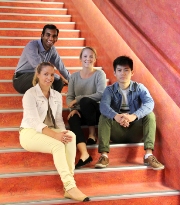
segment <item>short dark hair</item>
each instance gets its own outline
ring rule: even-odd
[[[56,30],[57,32],[57,37],[59,33],[59,29],[54,25],[52,24],[48,24],[44,26],[42,31],[42,35],[46,34],[45,33],[46,28],[47,29]]]
[[[123,66],[129,66],[132,71],[133,69],[133,60],[130,58],[126,56],[120,56],[116,58],[113,62],[114,71],[116,71],[116,69],[118,65]]]

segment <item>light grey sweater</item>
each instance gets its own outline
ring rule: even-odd
[[[79,105],[79,101],[84,97],[88,97],[98,102],[100,101],[104,90],[106,86],[106,74],[101,70],[95,70],[97,71],[93,73],[93,75],[88,78],[84,79],[81,78],[80,73],[81,72],[76,72],[71,75],[68,86],[68,91],[66,100],[67,104],[68,104],[75,99],[77,100],[77,105],[72,109],[80,109]]]

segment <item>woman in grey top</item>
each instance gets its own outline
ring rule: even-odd
[[[67,102],[68,106],[71,111],[68,116],[68,120],[70,127],[71,131],[73,131],[76,135],[76,141],[77,147],[80,153],[80,158],[78,162],[74,168],[79,168],[87,164],[92,161],[92,157],[88,153],[86,145],[95,144],[96,142],[95,126],[98,122],[100,114],[99,107],[99,102],[101,98],[103,92],[106,86],[106,76],[104,71],[95,69],[93,66],[96,61],[96,52],[94,48],[90,47],[86,47],[82,49],[80,55],[80,59],[82,63],[82,70],[78,72],[73,73],[70,79],[68,87]],[[80,125],[88,125],[89,130],[89,134],[87,142]]]

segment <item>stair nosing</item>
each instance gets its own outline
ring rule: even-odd
[[[96,196],[89,196],[91,201],[89,202],[102,201],[114,200],[125,199],[142,198],[150,197],[167,196],[176,196],[180,195],[180,191],[176,190],[171,190],[167,191],[166,190],[162,191],[158,191],[152,192],[154,191],[149,192],[139,193],[119,194],[106,195]],[[10,203],[6,203],[6,205],[41,205],[58,204],[66,204],[77,203],[79,202],[69,199],[62,198],[60,199],[55,199],[31,201],[21,202],[17,202],[13,203],[13,202]],[[4,205],[3,203],[2,205]]]
[[[35,32],[35,31],[39,32],[40,31],[41,33],[42,29],[38,29],[24,28],[0,28],[0,31],[5,31],[3,30],[8,31],[12,31],[10,30],[17,31],[30,31]],[[59,29],[59,31],[60,33],[65,32],[80,32],[80,30],[76,29]]]
[[[23,109],[0,109],[0,113],[14,113],[18,112],[22,113],[23,111]],[[69,108],[63,108],[63,111],[67,111],[68,110],[69,112]],[[66,95],[66,94],[65,93],[65,95]]]
[[[44,8],[36,7],[38,8],[30,7],[21,7],[7,6],[0,6],[0,8],[11,9],[21,9],[30,10],[28,9],[37,10],[46,10],[44,11],[52,10],[63,11],[67,11],[67,8],[53,8],[47,7],[49,8]]]
[[[83,68],[79,66],[76,67],[66,67],[67,70],[80,70]],[[14,70],[17,68],[15,67],[0,67],[0,70]],[[102,69],[102,67],[97,66],[99,67],[95,66],[93,67],[97,69]]]
[[[56,49],[82,49],[86,46],[55,46]],[[26,46],[0,46],[1,49],[6,48],[23,48]]]
[[[112,172],[127,171],[131,171],[144,170],[151,169],[152,171],[152,168],[144,165],[142,164],[143,165],[128,166],[124,166],[108,167],[100,169],[92,168],[83,168],[78,170],[75,169],[74,173],[77,174],[97,173]],[[38,176],[44,176],[55,175],[59,175],[57,171],[58,170],[47,170],[43,171],[37,171],[31,172],[33,171],[27,172],[17,172],[5,174],[1,174],[0,172],[0,179],[5,178],[25,177]]]
[[[34,16],[40,17],[38,16],[45,16],[46,18],[47,14],[30,14],[16,13],[1,13],[0,11],[0,15],[3,16],[8,16],[6,15],[12,16],[10,15],[17,16],[28,16],[33,17],[31,16],[35,17]],[[48,17],[57,17],[70,18],[71,16],[72,15],[64,14],[66,15],[58,14],[48,14]]]
[[[79,56],[61,56],[61,59],[79,59]],[[20,58],[20,56],[0,56],[0,58],[7,58],[5,59],[10,58]]]
[[[64,6],[64,3],[62,2],[49,2],[35,1],[18,1],[18,3],[22,3],[27,4],[28,3],[32,3],[37,4],[35,3],[40,4],[56,4],[54,5],[59,4],[63,4]],[[17,1],[11,1],[7,0],[9,1],[5,0],[1,0],[1,2],[6,2],[17,3]]]
[[[121,148],[136,147],[140,147],[144,146],[144,143],[134,143],[130,144],[110,144],[110,148]],[[29,152],[22,148],[0,148],[0,153],[8,153],[17,152],[15,153],[20,152]],[[98,144],[94,144],[96,145],[87,145],[87,148],[90,149],[98,148]],[[1,130],[2,129],[4,128],[1,128],[0,127],[0,131],[4,131],[5,130]],[[20,128],[16,128],[16,131],[20,130],[18,129]],[[86,127],[85,125],[84,127]]]
[[[49,21],[26,21],[12,20],[0,20],[1,23],[12,23],[10,22],[15,23],[24,23],[22,24],[27,23],[27,24],[30,23],[34,23],[38,24],[43,23],[48,24],[46,23],[59,24],[76,24],[76,22],[71,22],[73,21],[69,22],[63,22]]]
[[[29,40],[33,39],[31,40],[38,39],[40,38],[36,37],[15,37],[7,36],[9,37],[5,36],[0,36],[0,39],[7,39],[18,40],[16,39],[24,40],[28,40],[31,39]],[[62,41],[63,40],[85,40],[85,38],[77,38],[71,37],[73,38],[59,38],[57,39]]]
[[[0,80],[0,83],[11,83],[13,81],[11,80]],[[106,79],[106,82],[109,82],[109,79]]]

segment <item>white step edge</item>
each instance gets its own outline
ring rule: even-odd
[[[48,17],[58,17],[69,18],[72,16],[70,15],[64,15],[60,14],[62,15],[55,14],[30,14],[16,13],[1,13],[0,11],[0,16],[31,16],[29,17],[35,16],[39,17],[40,16],[45,16],[46,17],[48,15]]]
[[[137,165],[133,166],[123,166],[111,167],[107,167],[104,169],[86,168],[79,169],[75,170],[75,174],[79,174],[84,173],[82,174],[91,173],[96,173],[113,172],[126,171],[143,170],[151,169],[153,168],[143,165]],[[23,177],[36,176],[46,176],[55,175],[59,175],[57,171],[55,170],[50,170],[48,171],[44,171],[26,172],[19,172],[14,173],[0,174],[0,179],[5,178]]]
[[[48,4],[53,5],[51,4],[59,5],[57,4],[64,5],[64,3],[62,2],[43,2],[39,0],[40,1],[27,1],[29,0],[23,1],[17,1],[5,0],[1,0],[0,2],[6,2],[19,3],[25,3],[23,4],[31,3],[44,4]]]
[[[6,94],[0,94],[0,97],[14,97],[23,96],[23,94],[18,93],[12,94],[8,94],[4,93]],[[61,93],[62,96],[66,96],[68,94],[64,93]]]
[[[136,147],[144,147],[144,143],[133,143],[131,144],[110,144],[110,148],[121,148]],[[1,148],[0,151],[0,153],[8,153],[17,152],[15,153],[19,152],[17,153],[22,152],[29,152],[22,148]],[[90,149],[98,148],[98,144],[94,144],[96,145],[89,145],[87,146],[89,150]],[[0,131],[11,131],[7,129],[9,128],[0,128]],[[13,128],[17,131],[20,129],[18,128]],[[12,131],[14,129],[12,128],[11,128]],[[86,127],[88,126],[84,126],[82,127]]]
[[[61,59],[70,59],[68,60],[73,59],[79,59],[79,56],[61,56]],[[0,58],[7,58],[5,59],[10,58],[20,58],[20,56],[0,56]]]
[[[51,7],[45,8],[41,8],[37,7],[39,8],[29,7],[21,7],[7,6],[0,6],[0,9],[15,9],[16,11],[16,9],[31,10],[39,10],[37,11],[42,10],[52,10],[63,11],[67,11],[67,9],[65,8],[49,8]]]
[[[0,132],[5,131],[16,131],[14,132],[19,131],[19,127],[3,127],[5,128],[0,128]],[[84,128],[88,128],[88,126],[84,125],[80,127]],[[69,129],[69,127],[70,126],[66,125],[66,128]],[[93,146],[97,146],[95,145],[90,145]],[[94,126],[97,127],[97,125]],[[7,151],[9,149],[8,147]],[[90,149],[89,145],[88,146]],[[117,144],[116,145],[117,147]],[[140,146],[140,145],[139,144],[139,146]],[[1,146],[1,148],[2,148],[2,147]],[[4,148],[3,149],[4,151]],[[6,148],[5,147],[5,149],[6,149]],[[0,148],[0,150],[1,150],[1,149]]]
[[[49,21],[25,21],[11,20],[0,20],[0,23],[20,23],[27,24],[25,23],[29,24],[27,23],[32,23],[41,24],[39,23],[43,24],[41,23],[48,24],[46,23],[51,24],[77,24],[74,22],[63,22]]]
[[[85,47],[83,46],[55,46],[56,49],[82,49]],[[15,49],[19,48],[22,49],[26,46],[0,46],[1,49],[13,48]]]
[[[89,196],[91,201],[93,202],[97,201],[101,201],[118,200],[128,199],[141,198],[156,197],[171,196],[175,196],[180,195],[180,191],[174,190],[170,191],[162,191],[139,193],[119,194],[113,195],[109,195],[93,196]],[[63,198],[65,199],[57,199],[45,200],[39,201],[41,200],[35,201],[24,202],[12,203],[6,203],[6,205],[49,205],[49,204],[53,205],[58,204],[56,205],[63,204],[68,204],[66,205],[73,203],[80,203],[78,202],[73,200],[67,199]],[[128,205],[128,200],[127,203]],[[105,201],[104,203],[106,203]]]
[[[15,67],[0,67],[0,70],[14,70],[17,68]],[[66,67],[67,70],[80,70],[83,68],[81,67]],[[96,69],[100,69],[101,71],[102,67],[93,67]]]
[[[29,40],[40,39],[37,37],[12,37],[0,36],[0,39],[7,39],[18,40],[16,39],[25,40]],[[85,40],[85,38],[59,38],[57,39],[62,41],[63,40]]]
[[[17,31],[25,31],[38,32],[43,30],[41,29],[33,29],[29,28],[31,29],[25,28],[0,28],[0,31],[12,31],[10,30]],[[60,33],[65,32],[73,32],[71,33],[76,32],[80,32],[80,30],[70,29],[59,29],[59,31]]]
[[[0,83],[12,83],[12,80],[0,80]],[[109,82],[109,79],[106,79],[106,82]],[[4,94],[0,94],[0,96],[2,95],[6,95]],[[62,92],[61,94],[63,95]]]
[[[23,112],[23,109],[2,109],[1,108],[0,113],[19,113]],[[69,111],[69,108],[63,108],[63,111]],[[65,93],[65,95],[66,95],[66,94]]]

